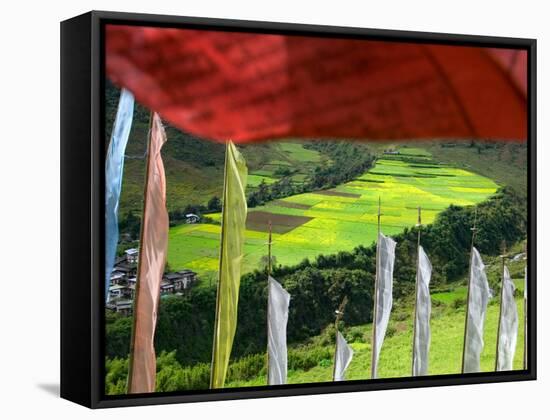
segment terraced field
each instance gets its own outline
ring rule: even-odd
[[[313,172],[315,168],[323,159],[320,152],[303,147],[308,142],[300,141],[292,141],[275,142],[260,144],[252,144],[240,149],[249,164],[249,175],[247,181],[247,187],[249,191],[259,186],[262,181],[269,185],[274,183],[284,176],[290,176],[293,183],[303,183]]]
[[[318,255],[350,250],[359,245],[370,245],[376,239],[378,202],[379,196],[381,201],[381,224],[383,232],[390,235],[399,233],[406,227],[413,226],[417,220],[417,207],[422,206],[422,222],[426,224],[432,222],[440,211],[452,204],[466,206],[484,201],[497,190],[498,185],[489,179],[468,171],[435,162],[425,150],[406,148],[398,155],[384,155],[371,170],[354,180],[331,190],[300,194],[272,202],[249,210],[243,271],[247,272],[259,268],[260,260],[267,252],[267,222],[270,218],[273,223],[273,251],[278,264],[289,265],[298,263],[305,258],[313,258]],[[189,268],[195,270],[204,278],[213,278],[218,265],[219,241],[220,226],[215,224],[178,225],[170,230],[169,251],[168,258],[171,269]],[[219,220],[219,214],[213,214],[212,219]]]

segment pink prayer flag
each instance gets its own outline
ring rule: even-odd
[[[133,341],[133,349],[129,376],[128,393],[137,393],[154,392],[156,376],[156,358],[154,346],[154,337],[157,318],[160,293],[160,286],[164,271],[167,251],[169,221],[166,206],[166,183],[164,167],[161,154],[161,149],[166,140],[165,132],[159,115],[155,113],[153,118],[147,170],[142,233],[140,248],[134,310],[135,323]]]

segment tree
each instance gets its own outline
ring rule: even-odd
[[[129,234],[132,239],[136,241],[139,237],[141,224],[141,218],[135,215],[131,209],[127,214],[125,218],[120,221],[119,226],[121,233],[125,233]]]
[[[259,265],[259,269],[262,271],[267,271],[269,263],[269,256],[267,255],[263,255],[260,259]],[[277,261],[276,255],[272,255],[271,258],[271,268],[276,267]]]
[[[214,196],[208,201],[207,206],[208,210],[212,212],[214,212],[221,211],[222,207],[222,204],[220,198],[216,196]]]
[[[269,201],[271,197],[268,185],[267,184],[263,178],[258,188],[258,192],[257,192],[259,199],[259,201],[263,203],[264,202]]]
[[[291,175],[291,170],[287,167],[279,167],[275,170],[274,174],[277,176],[280,176],[285,177]]]

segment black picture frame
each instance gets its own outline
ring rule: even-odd
[[[98,408],[297,395],[365,391],[530,380],[536,379],[537,366],[536,349],[536,149],[536,40],[511,38],[295,24],[95,11],[61,22],[61,303],[61,397],[91,408]],[[104,394],[104,314],[103,307],[104,227],[104,155],[105,148],[104,128],[104,26],[108,23],[165,27],[177,27],[271,33],[348,37],[377,40],[526,49],[528,56],[528,201],[529,264],[528,269],[528,369],[519,371],[442,375],[419,378],[412,377],[391,379],[357,380],[345,382],[253,387],[229,389],[109,396]]]

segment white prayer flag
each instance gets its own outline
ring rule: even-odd
[[[345,339],[341,333],[338,330],[336,333],[336,351],[335,358],[334,377],[334,381],[345,381],[345,372],[352,360],[353,356],[353,350],[347,343]]]
[[[380,233],[378,240],[378,265],[377,269],[378,277],[378,284],[375,301],[376,307],[376,318],[374,321],[376,327],[375,340],[372,375],[373,379],[377,377],[377,367],[379,357],[389,320],[392,304],[393,270],[394,266],[396,242],[392,238],[387,237]]]
[[[499,336],[497,371],[512,370],[517,341],[518,327],[518,315],[516,303],[514,297],[515,286],[510,277],[508,268],[504,267],[502,290],[501,313],[500,315]]]
[[[285,384],[287,379],[287,340],[286,333],[288,317],[288,311],[290,299],[290,294],[275,280],[269,275],[268,282],[268,348],[269,366],[268,385],[278,385]]]
[[[416,301],[415,333],[413,347],[413,376],[424,376],[428,374],[429,351],[431,335],[430,331],[431,301],[429,287],[432,271],[432,266],[422,246],[418,246],[418,264],[417,281],[418,283]]]
[[[485,267],[477,249],[473,246],[472,251],[469,290],[469,297],[467,319],[467,327],[465,339],[464,358],[463,373],[474,373],[480,371],[480,356],[484,346],[483,336],[485,315],[488,302],[492,296],[489,287],[485,271]]]

